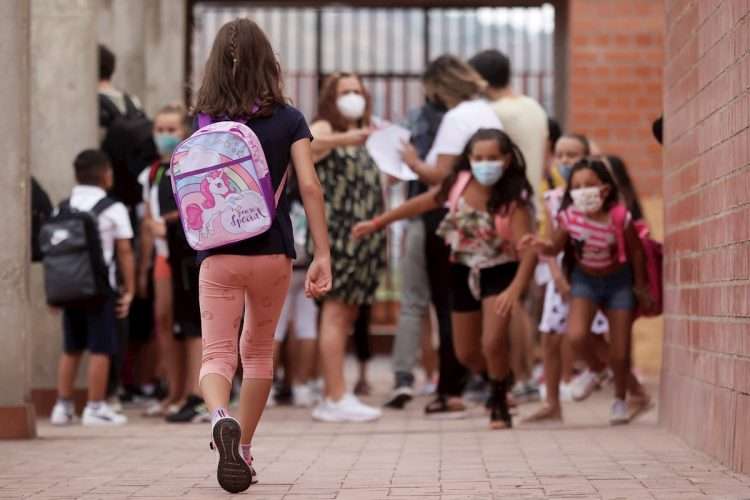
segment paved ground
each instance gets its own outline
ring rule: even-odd
[[[423,419],[420,400],[408,412],[389,412],[381,421],[370,424],[314,424],[305,409],[272,408],[266,413],[254,450],[260,482],[243,495],[248,498],[272,500],[359,499],[483,500],[488,499],[676,499],[713,498],[750,499],[750,480],[689,449],[678,439],[657,427],[655,410],[630,426],[611,429],[606,423],[609,403],[607,394],[599,394],[585,403],[567,405],[566,424],[540,427],[519,426],[512,431],[489,431],[482,411],[463,421],[431,421]],[[118,429],[54,428],[41,421],[38,440],[21,442],[0,442],[0,498],[88,499],[151,498],[228,498],[215,481],[215,456],[208,449],[209,433],[208,424],[176,426],[139,418],[131,412],[133,423]],[[372,400],[382,400],[388,373],[381,362],[376,367],[380,395]],[[521,412],[529,413],[534,406],[526,406]]]

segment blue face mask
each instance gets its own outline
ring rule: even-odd
[[[566,183],[566,184],[570,181],[570,177],[572,172],[573,166],[572,164],[564,163],[558,165],[558,171],[563,178]]]
[[[485,186],[492,186],[502,177],[504,166],[502,161],[480,161],[476,162],[471,162],[471,168],[474,178],[481,184]]]
[[[158,151],[161,156],[168,156],[172,154],[181,141],[178,137],[170,134],[154,134],[154,141],[156,145]]]

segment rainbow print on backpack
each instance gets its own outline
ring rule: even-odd
[[[283,190],[288,171],[274,196],[269,168],[259,140],[251,128],[241,122],[223,121],[212,123],[208,116],[201,114],[198,118],[199,129],[175,149],[171,159],[172,187],[184,231],[189,245],[196,250],[207,250],[251,238],[265,232],[271,227],[280,195]]]

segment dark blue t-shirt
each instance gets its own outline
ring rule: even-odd
[[[291,145],[301,139],[313,139],[303,114],[294,107],[286,105],[278,105],[270,117],[253,118],[245,122],[257,136],[263,149],[271,175],[274,192],[277,190],[287,168],[291,168]],[[249,239],[198,253],[199,262],[211,255],[227,254],[234,255],[261,255],[284,254],[293,259],[295,255],[292,226],[289,214],[289,199],[285,189],[281,196],[272,225],[267,232]]]

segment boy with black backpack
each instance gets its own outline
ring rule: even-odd
[[[58,425],[72,424],[75,419],[72,399],[73,385],[83,351],[88,350],[90,354],[88,370],[88,401],[81,420],[84,425],[117,425],[126,423],[127,418],[113,410],[105,401],[111,356],[118,350],[117,319],[126,317],[134,294],[135,283],[134,258],[131,242],[133,232],[127,209],[123,204],[108,197],[106,193],[113,183],[113,172],[107,156],[99,150],[85,150],[76,157],[74,164],[77,184],[73,189],[70,199],[62,202],[57,212],[41,227],[40,240],[45,272],[45,289],[49,305],[63,308],[64,345],[58,368],[58,399],[51,416],[51,423]],[[122,284],[118,290],[115,274],[119,274]]]

